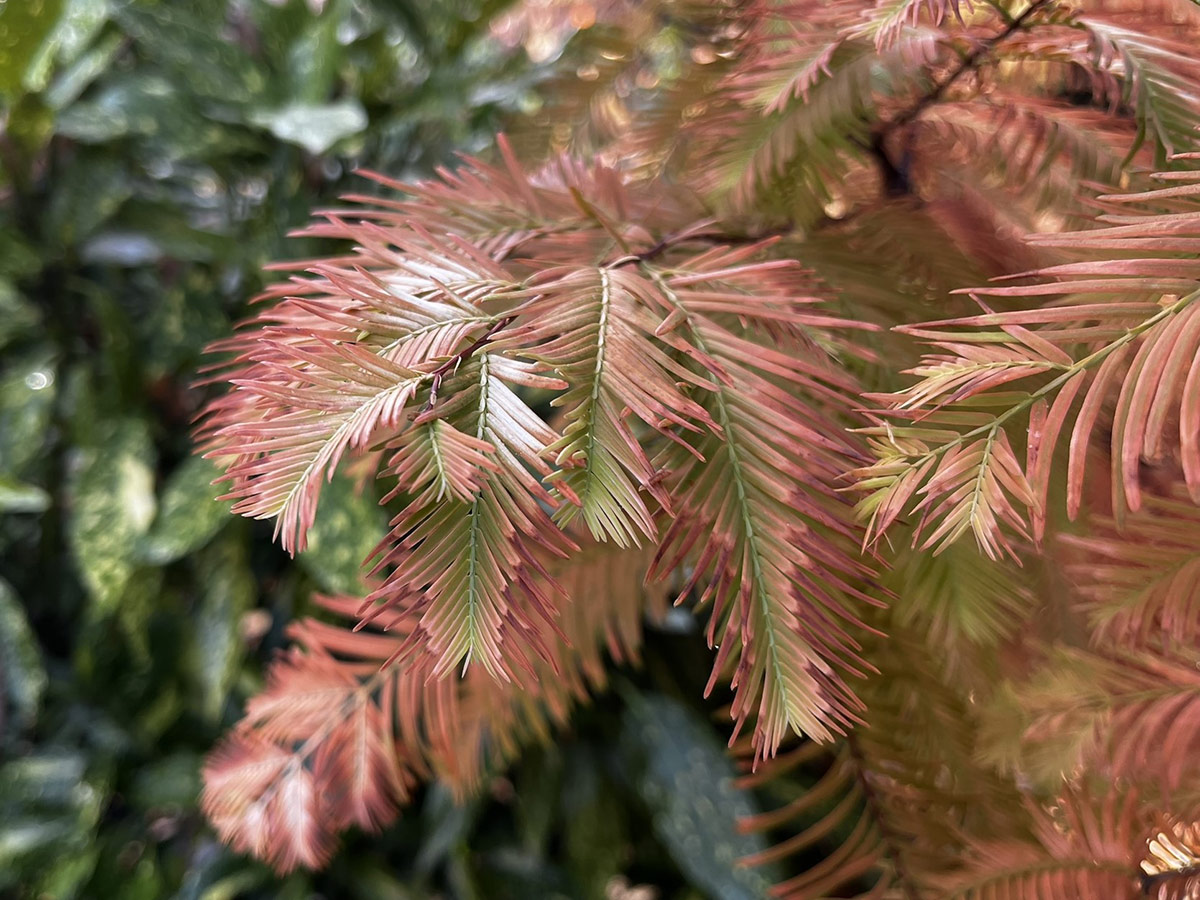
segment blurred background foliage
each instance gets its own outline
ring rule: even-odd
[[[190,454],[189,424],[207,388],[192,386],[206,343],[229,332],[263,282],[263,264],[329,250],[284,236],[344,191],[364,188],[352,171],[361,166],[404,178],[427,173],[459,151],[483,151],[510,117],[538,112],[552,92],[555,48],[494,39],[488,25],[506,6],[499,0],[0,0],[0,619],[0,896],[39,898],[336,898],[477,897],[741,898],[759,896],[771,871],[732,868],[729,861],[757,849],[759,839],[733,833],[735,815],[753,810],[705,713],[678,698],[699,696],[710,661],[686,614],[652,631],[650,659],[671,659],[671,667],[618,673],[619,689],[576,717],[571,733],[553,747],[533,748],[479,800],[461,809],[435,784],[384,837],[354,837],[326,873],[283,880],[218,844],[197,812],[198,766],[219,733],[233,721],[313,590],[354,590],[360,561],[384,529],[380,510],[347,481],[325,495],[312,550],[293,564],[271,542],[270,525],[236,519],[212,499],[215,469]]]

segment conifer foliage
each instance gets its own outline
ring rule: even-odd
[[[779,837],[779,846],[745,863],[791,866],[778,897],[1191,897],[1200,889],[1197,650],[1200,627],[1200,171],[1200,68],[1187,44],[1200,35],[1200,10],[1179,2],[881,0],[607,3],[515,5],[492,25],[497,40],[558,43],[544,110],[513,121],[491,161],[469,157],[429,182],[401,182],[367,172],[376,187],[318,215],[305,235],[338,241],[341,255],[293,263],[238,334],[215,347],[215,380],[229,383],[198,427],[203,452],[221,464],[236,513],[272,520],[283,548],[302,553],[327,481],[339,467],[380,480],[391,531],[365,564],[364,596],[322,599],[333,619],[294,624],[295,645],[206,767],[205,807],[222,837],[285,870],[327,862],[339,829],[387,825],[419,779],[442,778],[463,794],[604,684],[606,661],[637,658],[643,621],[670,599],[700,614],[715,659],[708,691],[729,692],[732,747],[747,765],[747,784],[791,799],[743,825]]]

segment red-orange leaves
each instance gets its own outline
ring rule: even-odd
[[[562,644],[573,624],[560,615],[585,588],[576,576],[579,548],[567,531],[578,519],[597,540],[623,548],[657,542],[656,577],[680,572],[703,604],[712,601],[709,641],[719,648],[713,678],[729,678],[736,690],[733,717],[754,727],[759,755],[769,755],[792,729],[824,740],[853,721],[858,704],[842,677],[858,668],[855,605],[868,601],[856,529],[836,482],[858,453],[842,426],[857,388],[829,357],[857,352],[829,332],[847,324],[816,310],[811,278],[793,261],[767,258],[772,242],[713,247],[712,221],[698,221],[661,186],[632,186],[614,170],[562,160],[535,177],[525,174],[503,146],[504,167],[475,165],[352,218],[339,211],[308,234],[354,240],[351,255],[306,264],[310,274],[267,293],[276,302],[222,349],[235,353],[232,394],[214,405],[204,431],[208,453],[224,461],[240,513],[277,517],[285,548],[301,550],[323,479],[349,454],[373,452],[391,485],[382,501],[394,509],[390,532],[372,557],[378,586],[356,609],[364,624],[395,629],[395,638],[370,647],[383,668],[372,682],[313,656],[286,668],[250,706],[248,721],[256,734],[293,748],[323,734],[299,765],[295,792],[315,783],[319,819],[332,829],[353,821],[371,827],[389,818],[403,781],[381,732],[379,693],[387,683],[421,701],[412,679],[428,680],[433,711],[499,690],[533,704],[549,696],[559,718],[584,685],[577,676],[568,694],[547,692],[541,681],[573,677]],[[433,754],[450,769],[474,771],[491,711],[469,713],[476,730],[452,732],[465,746]],[[423,742],[401,724],[406,758],[424,758]],[[459,692],[450,678],[475,663],[464,684],[493,686]],[[250,810],[276,810],[257,799],[226,832],[238,834]],[[600,661],[592,657],[587,677],[598,681]],[[560,417],[539,414],[544,405],[563,407]]]
[[[709,254],[691,261],[695,266],[660,278],[672,307],[672,334],[710,362],[718,386],[698,397],[716,425],[688,444],[670,444],[655,462],[667,472],[675,516],[662,537],[652,577],[690,564],[691,572],[680,599],[696,588],[701,604],[711,604],[707,639],[719,649],[710,686],[726,675],[736,690],[732,713],[739,726],[753,721],[756,757],[771,756],[791,730],[825,741],[854,721],[859,704],[843,680],[843,672],[856,670],[858,644],[846,628],[860,625],[852,607],[869,599],[858,589],[868,569],[856,557],[848,509],[833,486],[856,453],[836,421],[839,399],[853,387],[846,376],[827,364],[800,336],[771,333],[780,313],[791,305],[791,326],[803,326],[805,315],[786,294],[771,293],[771,269],[757,269],[758,293],[739,277],[724,282],[720,256]]]
[[[1129,516],[1122,531],[1110,517],[1095,517],[1089,521],[1090,532],[1082,535],[1061,535],[1059,540],[1064,552],[1060,554],[1064,569],[1091,623],[1095,642],[1105,646],[1125,644],[1159,646],[1172,641],[1185,645],[1194,643],[1200,632],[1200,510],[1181,497],[1169,499],[1150,497],[1138,514]]]
[[[928,341],[939,350],[910,372],[920,380],[900,392],[883,396],[879,424],[869,429],[877,450],[877,464],[857,471],[860,487],[871,493],[859,506],[876,537],[906,509],[956,523],[934,533],[948,541],[964,533],[967,519],[981,546],[990,553],[1010,548],[1000,523],[1023,536],[1030,518],[1034,539],[1043,536],[1055,447],[1067,442],[1067,514],[1074,519],[1082,506],[1089,449],[1098,435],[1110,436],[1112,510],[1118,523],[1143,505],[1143,483],[1151,471],[1181,472],[1194,501],[1200,497],[1200,265],[1177,254],[1200,246],[1200,174],[1170,172],[1171,188],[1099,199],[1106,208],[1120,211],[1102,216],[1106,226],[1086,231],[1033,237],[1036,244],[1068,248],[1085,259],[1032,272],[1033,283],[971,289],[972,296],[1033,300],[1045,305],[903,327],[900,331]],[[1020,464],[1008,446],[1008,440],[1025,443],[1025,465]]]
[[[528,670],[518,668],[511,681],[498,681],[480,668],[441,679],[432,677],[433,657],[423,655],[406,666],[382,666],[420,625],[411,616],[386,633],[373,629],[353,632],[342,626],[310,619],[292,624],[290,632],[300,646],[272,666],[267,689],[252,701],[243,721],[210,757],[204,770],[203,808],[224,840],[273,864],[279,871],[324,865],[332,851],[336,834],[350,826],[373,830],[392,822],[414,776],[439,778],[461,797],[478,790],[489,765],[512,757],[526,740],[545,737],[551,725],[564,722],[574,704],[605,683],[604,651],[620,662],[637,659],[644,616],[661,608],[661,597],[646,593],[641,582],[649,552],[588,543],[568,562],[549,558],[545,564],[566,589],[559,630],[535,622],[546,658],[533,660]],[[352,617],[359,604],[355,598],[318,598],[320,604],[341,618]]]
[[[1077,790],[1065,794],[1052,809],[1031,808],[1035,828],[1032,840],[977,841],[957,866],[938,878],[938,896],[954,900],[990,900],[1001,897],[1023,900],[1130,900],[1143,895],[1134,876],[1153,817],[1150,810],[1133,795],[1114,786],[1100,802]]]
[[[266,859],[282,873],[300,866],[319,867],[327,861],[333,850],[332,836],[318,820],[312,776],[300,759],[280,746],[253,735],[233,735],[212,755],[204,772],[206,787],[201,800],[206,813],[221,837],[235,849]]]
[[[321,785],[335,829],[352,825],[372,832],[391,822],[396,813],[396,799],[403,796],[397,770],[395,749],[386,727],[384,714],[374,702],[354,704],[347,716],[331,730],[329,737],[318,749],[313,760],[314,781]]]
[[[367,223],[356,229],[338,222],[336,233],[362,242],[353,264],[329,259],[312,269],[317,277],[292,284],[298,296],[288,297],[258,316],[241,335],[214,348],[235,354],[236,367],[227,377],[236,390],[212,405],[202,432],[206,454],[225,460],[236,512],[256,518],[277,518],[276,533],[287,551],[301,551],[315,515],[320,487],[347,451],[362,451],[398,436],[412,412],[412,403],[419,392],[427,393],[436,380],[437,365],[467,340],[485,332],[494,319],[483,306],[496,291],[504,273],[481,256],[455,245],[428,243],[426,234],[401,228],[388,232]]]
[[[288,660],[275,665],[270,688],[254,702],[240,726],[210,757],[204,771],[203,808],[223,838],[237,848],[265,859],[283,873],[299,866],[313,868],[322,866],[332,852],[337,832],[351,825],[374,831],[394,818],[398,802],[405,798],[408,778],[390,740],[390,721],[376,698],[383,685],[379,677],[361,678],[354,668],[322,653],[293,653]]]

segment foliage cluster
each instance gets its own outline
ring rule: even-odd
[[[795,771],[820,779],[742,825],[780,840],[744,862],[779,866],[775,895],[794,897],[1185,897],[1197,889],[1194,790],[1188,763],[1200,730],[1195,694],[1194,500],[1200,495],[1200,329],[1195,306],[1200,68],[1178,36],[1197,34],[1198,12],[1188,4],[933,0],[631,4],[526,3],[504,25],[576,33],[563,50],[552,104],[513,126],[494,163],[471,159],[427,182],[375,177],[391,194],[352,194],[303,232],[344,242],[341,255],[298,262],[235,337],[217,344],[216,376],[232,389],[207,407],[199,432],[206,456],[221,462],[236,513],[275,520],[279,543],[302,556],[330,473],[348,466],[389,512],[389,533],[367,557],[362,591],[323,601],[335,618],[295,626],[296,645],[206,766],[205,809],[224,838],[286,870],[325,863],[342,828],[376,829],[393,818],[415,780],[434,777],[464,793],[596,687],[596,646],[627,659],[660,589],[699,615],[716,658],[705,695],[727,687],[733,744],[764,791]],[[597,554],[645,588],[599,592],[590,567]]]
[[[56,386],[12,479],[14,550],[76,560],[60,599],[11,607],[15,647],[83,621],[51,686],[141,665],[120,703],[139,712],[126,745],[187,738],[227,717],[247,642],[279,647],[282,621],[311,599],[316,614],[287,626],[288,648],[205,765],[202,807],[223,840],[286,873],[333,863],[340,832],[388,829],[380,848],[412,835],[414,798],[441,823],[388,863],[458,895],[621,895],[619,875],[719,897],[1187,898],[1200,889],[1196,773],[1200,428],[1197,129],[1200,125],[1200,11],[1185,0],[749,0],[555,0],[404,15],[346,4],[209,4],[227,39],[204,45],[168,4],[108,4],[98,26],[53,26],[98,6],[79,0],[58,18],[10,81],[6,162],[15,232],[52,223],[61,166],[114,164],[125,185],[91,229],[11,276],[14,309],[27,293],[61,305],[80,293],[87,316],[26,316],[20,347],[44,345],[54,367],[24,372],[19,417],[43,380]],[[156,97],[184,70],[203,130],[228,132],[229,171],[205,156],[216,184],[269,156],[279,178],[305,159],[308,194],[270,209],[239,188],[172,231],[158,183],[190,177],[189,202],[205,199],[191,165],[201,132],[166,152],[152,115],[119,114],[121,74]],[[39,739],[13,773],[97,732],[47,689],[40,649],[15,654],[8,702],[22,735]],[[213,344],[202,392],[178,387],[199,346],[254,287],[251,221],[284,257],[254,316]],[[272,522],[293,569],[207,504],[215,464],[238,514]],[[193,418],[206,462],[184,461],[181,435],[155,455],[151,410]],[[450,144],[484,146],[494,124],[508,132],[491,151],[421,177]],[[381,174],[349,187],[323,152],[335,146]],[[32,813],[14,843],[25,858],[56,840]],[[275,225],[304,217],[301,200],[317,212],[290,251],[274,246]],[[676,694],[703,690],[717,726],[696,725]],[[562,791],[538,781],[543,759],[571,760]],[[735,789],[712,741],[720,731],[745,773]],[[237,894],[242,873],[225,851],[211,850],[231,872],[211,896]],[[116,809],[110,798],[75,814],[87,832]],[[154,319],[212,308],[212,329]],[[487,831],[509,816],[518,820],[519,847]],[[538,825],[528,824],[529,790],[546,791]],[[101,877],[109,859],[96,850],[81,879]],[[263,584],[272,628],[249,609]],[[159,361],[164,334],[181,334],[177,355]],[[584,713],[616,669],[619,690]],[[176,308],[158,292],[182,280]],[[38,585],[12,576],[22,598]]]

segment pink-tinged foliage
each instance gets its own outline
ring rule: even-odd
[[[1038,245],[1072,250],[1081,259],[1022,274],[1023,284],[1001,284],[969,290],[979,303],[1034,302],[1024,308],[900,327],[901,332],[925,340],[938,350],[909,372],[920,380],[900,392],[872,397],[884,403],[879,424],[870,429],[880,461],[857,472],[861,487],[872,492],[862,507],[871,514],[870,533],[882,534],[906,508],[921,513],[919,533],[931,526],[925,546],[951,541],[970,529],[987,553],[1014,552],[1005,531],[1039,539],[1045,531],[1055,447],[1066,445],[1067,514],[1074,520],[1083,506],[1089,458],[1098,434],[1108,434],[1112,514],[1118,526],[1143,506],[1143,483],[1153,470],[1177,472],[1195,500],[1200,496],[1200,310],[1195,303],[1197,262],[1176,256],[1200,245],[1200,186],[1194,173],[1169,173],[1170,187],[1098,199],[1106,210],[1101,228],[1034,237]],[[1025,422],[1026,460],[1020,462],[1010,446],[1010,423]]]
[[[504,168],[471,165],[359,219],[343,210],[307,233],[353,239],[351,256],[306,263],[309,274],[267,294],[275,303],[221,350],[234,353],[231,394],[215,403],[203,431],[208,455],[226,461],[237,512],[275,518],[285,549],[301,550],[323,480],[347,454],[382,448],[395,487],[384,500],[401,507],[373,563],[382,583],[363,603],[359,615],[384,625],[411,624],[394,660],[430,657],[435,678],[475,661],[502,681],[546,658],[544,627],[553,628],[563,597],[540,560],[571,555],[575,544],[561,529],[579,517],[593,537],[627,547],[654,539],[679,511],[662,575],[698,559],[692,584],[715,598],[711,641],[728,634],[715,673],[738,684],[737,722],[754,719],[766,755],[792,726],[827,736],[850,719],[856,703],[834,668],[854,656],[850,633],[865,567],[848,555],[854,528],[834,483],[857,451],[839,432],[855,389],[818,344],[843,321],[812,310],[811,280],[791,261],[762,259],[769,245],[705,249],[707,223],[684,221],[665,234],[627,223],[646,203],[650,223],[672,207],[669,193],[631,189],[614,170],[560,161],[543,176],[527,177],[507,153]],[[572,240],[530,225],[495,243],[507,223],[570,214],[576,218]],[[523,397],[535,390],[557,393],[557,430],[536,415]],[[709,531],[708,545],[678,539],[682,531]],[[518,246],[532,257],[508,259]],[[738,667],[724,671],[735,647]],[[479,221],[494,204],[496,219]]]
[[[339,255],[272,266],[290,276],[263,294],[258,314],[219,346],[210,379],[230,384],[199,424],[204,451],[223,466],[237,513],[274,520],[284,549],[301,553],[326,480],[342,466],[380,477],[391,530],[368,561],[370,593],[320,601],[339,621],[293,624],[295,644],[205,770],[204,807],[224,839],[285,869],[323,864],[343,827],[380,828],[393,819],[415,779],[438,778],[464,797],[531,739],[543,739],[604,681],[606,660],[636,658],[643,616],[669,593],[703,615],[715,658],[709,690],[728,685],[735,746],[756,784],[800,767],[796,799],[746,822],[751,831],[803,826],[746,864],[787,861],[795,870],[771,894],[788,898],[1195,897],[1200,850],[1187,763],[1198,748],[1196,502],[1200,497],[1200,180],[1192,147],[1200,120],[1200,67],[1170,29],[1200,36],[1200,14],[1168,9],[1168,0],[997,3],[909,0],[687,1],[597,7],[625,47],[557,80],[547,108],[580,112],[581,125],[546,142],[589,151],[527,168],[503,137],[493,163],[470,159],[419,184],[370,175],[389,196],[350,195],[301,233],[342,244]],[[912,544],[895,609],[872,572],[895,538]],[[565,3],[537,5],[560,27]],[[1158,186],[1136,169],[1159,162]],[[808,768],[833,758],[812,787]]]
[[[725,676],[736,690],[732,713],[739,726],[750,720],[757,723],[755,746],[760,756],[770,755],[792,729],[826,741],[853,722],[859,705],[842,680],[842,671],[856,672],[858,643],[846,629],[858,623],[853,604],[872,602],[858,587],[870,572],[855,553],[854,530],[846,521],[844,503],[834,487],[838,477],[858,456],[835,420],[854,392],[853,382],[826,361],[803,336],[812,315],[821,326],[829,319],[810,311],[795,269],[779,268],[743,276],[737,265],[751,251],[707,253],[685,262],[662,281],[670,305],[670,336],[706,359],[716,387],[700,398],[717,427],[690,443],[667,446],[655,463],[670,474],[667,485],[675,501],[675,516],[664,531],[652,576],[665,574],[694,559],[681,599],[699,587],[701,604],[712,603],[707,638],[719,650],[710,687]],[[792,328],[797,350],[783,354],[753,341],[756,328],[769,334]]]
[[[371,563],[378,585],[354,610],[363,622],[391,630],[381,668],[365,687],[331,656],[309,653],[279,664],[267,689],[249,705],[245,733],[305,749],[291,797],[316,780],[322,822],[375,825],[389,818],[410,770],[376,733],[394,731],[380,692],[428,681],[440,732],[462,715],[454,671],[467,668],[465,685],[488,683],[501,692],[528,691],[535,707],[548,697],[542,677],[559,678],[574,665],[563,642],[578,544],[565,530],[578,518],[593,539],[625,548],[662,540],[655,576],[686,570],[702,606],[711,600],[709,641],[721,646],[713,679],[728,678],[736,688],[735,721],[753,724],[760,755],[770,755],[791,728],[827,738],[853,720],[858,704],[842,676],[858,670],[854,629],[869,569],[851,555],[858,539],[836,479],[859,455],[841,429],[852,405],[853,383],[827,356],[845,322],[816,309],[815,283],[793,261],[764,258],[770,242],[731,249],[711,246],[710,222],[663,217],[693,212],[666,190],[634,188],[612,169],[564,160],[528,177],[505,150],[502,169],[474,162],[432,184],[403,186],[409,197],[332,213],[306,233],[354,241],[350,255],[302,263],[307,273],[267,293],[268,307],[220,350],[230,355],[231,394],[215,402],[202,429],[207,454],[224,462],[239,513],[274,518],[285,549],[302,550],[324,480],[347,456],[371,453],[394,486],[383,499],[398,510]],[[550,395],[562,414],[544,421],[529,404],[532,391]],[[313,859],[323,841],[274,858],[280,864]],[[341,651],[363,652],[352,640]]]
[[[1200,510],[1184,496],[1166,498],[1150,497],[1138,514],[1129,517],[1123,530],[1109,517],[1097,516],[1091,521],[1089,534],[1060,535],[1060,559],[1079,599],[1079,608],[1086,614],[1093,629],[1093,642],[1103,646],[1128,646],[1191,645],[1200,633],[1200,554],[1196,554],[1196,534],[1200,532]]]
[[[238,849],[263,857],[281,871],[322,865],[332,851],[337,833],[352,826],[374,831],[393,820],[415,777],[439,777],[460,796],[476,791],[490,764],[513,757],[523,741],[548,738],[550,725],[564,723],[572,707],[606,682],[605,652],[617,661],[636,661],[640,647],[642,617],[662,610],[662,598],[640,586],[648,552],[591,544],[586,542],[569,564],[549,558],[545,563],[566,592],[555,630],[542,623],[540,640],[545,656],[516,671],[511,681],[498,681],[476,666],[462,676],[434,677],[431,656],[407,666],[385,664],[408,639],[409,623],[385,633],[374,629],[352,632],[339,624],[304,619],[290,629],[298,646],[272,666],[267,688],[251,704],[243,721],[210,757],[204,772],[203,808],[222,837]],[[321,598],[321,603],[342,620],[353,616],[360,602],[354,598]]]
[[[302,758],[254,734],[233,734],[213,753],[205,770],[205,791],[201,801],[217,832],[238,851],[250,853],[268,861],[280,872],[290,871],[298,866],[321,867],[333,853],[334,841],[321,817],[320,797],[311,771],[306,768]]]

